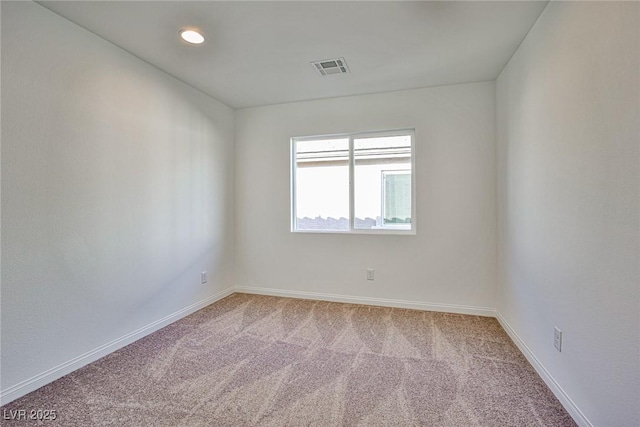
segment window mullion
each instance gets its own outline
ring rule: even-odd
[[[354,148],[354,139],[352,135],[349,138],[349,213],[350,231],[353,231],[355,228],[355,210],[354,203],[355,199],[354,190],[354,178],[355,174],[354,171],[355,167]]]

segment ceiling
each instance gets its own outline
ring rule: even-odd
[[[326,2],[304,1],[289,2],[241,1],[40,1],[44,6],[233,108],[240,108],[289,102],[495,79],[546,6],[547,1],[395,2]],[[321,77],[309,62],[344,56],[351,73]],[[179,39],[178,31],[185,27],[197,27],[205,34],[206,42],[199,46],[189,46]]]

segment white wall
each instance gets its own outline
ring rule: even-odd
[[[361,96],[328,99],[238,110],[236,114],[236,257],[239,285],[286,290],[493,308],[496,277],[496,204],[494,83],[485,82]],[[290,232],[290,137],[393,129],[416,128],[417,236],[373,235],[306,234]],[[376,269],[376,282],[365,281],[368,267]]]
[[[640,4],[633,2],[551,2],[525,41],[497,80],[497,104],[499,171],[501,282],[498,301],[499,312],[589,421],[596,426],[640,426],[640,394],[639,155],[640,117],[639,22]],[[564,347],[560,354],[552,346],[554,324],[564,331]]]
[[[234,284],[233,271],[233,165],[234,111],[183,84],[120,49],[32,2],[2,2],[2,321],[1,390],[5,390],[32,377],[208,297]],[[200,271],[209,270],[209,284],[200,285]]]
[[[234,172],[234,111],[31,2],[2,3],[2,219],[1,391],[234,285],[485,308],[496,307],[507,322],[594,425],[639,425],[640,390],[639,149],[639,4],[552,2],[496,82],[478,83],[278,105],[236,111]],[[416,127],[417,236],[388,236],[290,233],[289,137],[298,136]],[[554,324],[566,333],[562,354],[551,347]],[[365,268],[376,268],[376,282],[365,281]],[[209,270],[209,284],[198,283],[201,270]]]

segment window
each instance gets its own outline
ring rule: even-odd
[[[402,131],[377,132],[343,135],[291,138],[291,169],[292,231],[315,232],[394,233],[415,234],[415,181],[413,172],[414,130]]]

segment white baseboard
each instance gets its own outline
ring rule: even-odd
[[[287,290],[246,286],[235,286],[234,292],[264,295],[278,296],[303,299],[308,299],[368,305],[413,309],[442,312],[483,316],[490,317],[495,317],[495,309],[491,308],[450,304],[421,302],[391,299],[333,294]]]
[[[50,369],[12,386],[0,391],[0,405],[6,404],[64,376],[119,349],[160,329],[233,293],[235,288],[231,287],[215,294],[205,299],[184,308],[123,336]]]
[[[519,336],[497,309],[495,313],[497,319],[505,331],[531,364],[553,393],[567,411],[573,418],[576,423],[581,427],[593,427],[593,425],[584,414],[567,394],[531,350]]]

